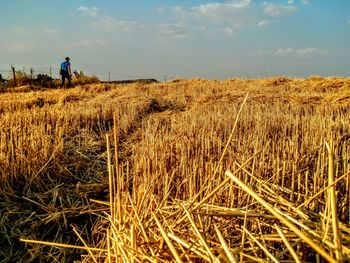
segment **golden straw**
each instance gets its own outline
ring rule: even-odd
[[[228,171],[227,170],[225,174],[245,191],[249,194],[279,220],[285,225],[291,229],[294,233],[304,240],[305,244],[306,243],[329,262],[336,263],[337,261],[331,257],[328,253],[315,243],[311,238],[307,236],[299,230],[296,226],[283,216],[275,210],[276,209],[269,204],[257,194],[253,191],[240,180],[230,172]]]

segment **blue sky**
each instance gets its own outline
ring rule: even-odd
[[[7,70],[12,64],[18,68],[28,68],[32,66],[39,71],[47,72],[49,67],[57,68],[66,56],[71,57],[73,69],[97,74],[101,79],[106,79],[110,70],[112,79],[122,79],[138,77],[153,77],[162,78],[165,74],[168,78],[177,77],[190,78],[197,77],[223,79],[233,77],[256,78],[277,75],[296,77],[306,77],[310,75],[331,76],[329,75],[350,76],[350,0],[272,0],[260,1],[254,0],[210,1],[180,0],[176,1],[76,0],[49,1],[45,0],[0,0],[0,70]]]

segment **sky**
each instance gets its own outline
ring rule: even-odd
[[[279,75],[290,77],[307,77],[311,75],[330,76],[350,76],[350,0],[344,0],[219,0],[204,1],[194,0],[178,0],[174,1],[108,0],[0,0],[0,73],[5,76],[12,64],[18,69],[28,70],[32,66],[37,73],[47,73],[51,67],[54,75],[58,72],[58,67],[67,55],[71,58],[72,69],[96,75],[101,79],[119,80],[145,77],[158,79],[187,78],[225,79],[230,78],[258,78]]]

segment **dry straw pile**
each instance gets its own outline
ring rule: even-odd
[[[54,90],[4,93],[0,97],[0,175],[2,182],[0,190],[0,261],[45,262],[310,262],[345,262],[350,260],[350,80],[345,78],[324,78],[292,79],[277,77],[272,79],[211,81],[196,79],[187,81],[177,80],[169,83],[118,85],[99,84],[82,86],[69,90]]]

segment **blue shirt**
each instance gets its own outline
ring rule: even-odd
[[[66,62],[61,63],[61,70],[63,70],[68,72],[68,70],[70,66],[70,62],[68,61],[64,61]]]

